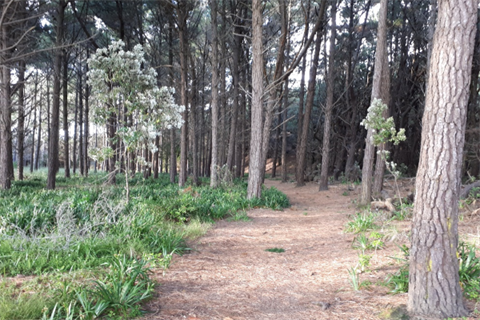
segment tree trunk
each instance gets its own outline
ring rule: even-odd
[[[181,75],[180,84],[181,104],[185,107],[182,116],[184,121],[181,130],[180,157],[180,161],[179,186],[182,187],[185,185],[187,178],[187,157],[188,135],[188,112],[187,89],[187,48],[188,44],[187,39],[187,22],[188,14],[185,1],[179,1],[177,12],[178,18],[178,31],[180,51],[180,57]]]
[[[260,175],[261,179],[261,183],[263,183],[265,176],[266,164],[269,147],[271,129],[271,125],[273,120],[273,113],[278,103],[278,91],[280,86],[283,81],[282,77],[283,75],[283,68],[285,57],[285,51],[287,40],[288,27],[287,10],[286,0],[279,0],[279,9],[281,17],[281,29],[282,33],[279,40],[279,45],[273,79],[267,89],[269,92],[269,98],[266,107],[264,116],[263,133],[261,151],[261,161],[262,163],[260,167],[261,171]]]
[[[18,80],[20,84],[18,99],[18,123],[17,127],[18,159],[18,179],[23,181],[24,177],[24,150],[25,128],[25,61],[23,60],[19,62]]]
[[[422,123],[422,127],[420,160],[416,180],[416,193],[412,226],[412,242],[410,253],[408,308],[410,313],[416,317],[456,318],[469,315],[462,300],[462,292],[459,281],[457,252],[458,238],[458,204],[461,180],[461,169],[470,78],[478,5],[477,0],[447,0],[439,2],[438,22],[434,37],[425,108]]]
[[[198,176],[199,176],[198,169],[198,149],[197,126],[197,80],[195,66],[195,61],[192,55],[190,55],[191,61],[192,79],[191,102],[191,114],[190,129],[192,157],[192,182],[196,187],[199,183]]]
[[[380,5],[378,30],[376,54],[375,55],[375,63],[372,87],[371,103],[375,99],[381,99],[384,97],[384,93],[389,90],[389,80],[383,78],[388,74],[388,71],[383,71],[383,68],[387,65],[384,60],[387,59],[387,14],[388,0],[381,0]],[[362,186],[360,202],[361,205],[366,205],[370,203],[371,199],[372,185],[373,163],[375,155],[375,147],[373,144],[373,129],[368,129],[362,170]],[[386,105],[389,101],[382,100]]]
[[[84,151],[84,137],[83,132],[84,134],[83,126],[84,120],[83,109],[84,111],[83,104],[83,73],[81,64],[79,65],[78,88],[78,113],[79,111],[78,118],[78,152],[80,176],[84,176],[84,155],[83,157]],[[116,150],[116,147],[111,149]],[[114,123],[112,127],[115,127]]]
[[[10,31],[8,25],[4,24],[0,27],[2,41],[1,42],[1,55],[2,61],[0,61],[1,74],[0,95],[0,189],[10,189],[13,178],[12,174],[13,170],[12,145],[12,135],[11,128],[12,124],[11,115],[12,111],[11,90],[10,86],[11,82],[10,67],[3,61],[9,58],[8,50],[10,38],[9,39]]]
[[[64,169],[66,178],[70,178],[70,162],[69,145],[68,110],[68,58],[65,50],[63,55],[63,102],[63,120],[64,142]]]
[[[308,135],[311,111],[312,111],[315,91],[316,83],[316,77],[319,60],[319,56],[320,50],[323,31],[320,28],[317,32],[313,59],[311,63],[309,79],[307,93],[307,98],[305,110],[305,113],[303,117],[302,126],[300,145],[298,155],[296,169],[297,187],[304,186],[305,184],[304,170],[306,163],[306,159],[307,139]]]
[[[88,154],[89,138],[89,103],[90,89],[88,84],[86,80],[85,82],[85,98],[84,121],[84,131],[83,154],[84,172],[84,176],[88,178],[88,174],[90,165]],[[87,67],[88,69],[88,64]]]
[[[289,97],[289,81],[288,76],[284,82],[283,104],[282,121],[283,121],[282,126],[282,139],[281,158],[282,170],[281,174],[282,178],[282,182],[287,182],[288,178],[287,171],[287,158],[286,160],[287,154],[287,121],[288,117]],[[287,48],[287,53],[289,52],[290,45],[288,43]],[[288,54],[287,55],[286,62],[287,67],[289,62],[288,59]]]
[[[218,47],[217,10],[217,0],[210,0],[211,14],[212,44],[211,58],[212,64],[212,82],[211,105],[212,141],[211,154],[212,152],[211,161],[211,175],[210,186],[215,189],[219,184],[218,177],[218,158],[219,154],[218,149],[218,130],[219,126],[218,119],[218,109],[219,105],[218,88],[219,79],[218,78]]]
[[[35,75],[34,94],[34,101],[32,109],[34,120],[33,118],[32,139],[31,156],[30,169],[30,173],[33,173],[34,166],[35,142],[35,132],[37,124],[37,104],[38,84],[38,70]],[[40,139],[40,137],[37,138]]]
[[[43,107],[39,106],[38,129],[37,140],[37,146],[35,158],[35,170],[38,170],[39,168],[40,149],[41,147],[41,136],[42,118],[42,108]]]
[[[263,69],[264,65],[263,60],[263,51],[262,28],[263,24],[262,11],[262,0],[252,0],[252,83],[251,122],[250,152],[249,157],[249,172],[247,194],[247,199],[258,198],[261,196],[261,187],[262,179],[261,175],[263,163],[262,160],[262,133],[263,129],[262,125],[263,103]]]
[[[303,121],[304,117],[305,83],[306,64],[307,60],[307,54],[302,58],[301,75],[300,85],[299,92],[299,106],[298,110],[297,131],[296,156],[296,160],[297,164],[301,156],[300,147],[302,140]],[[305,16],[304,18],[305,24],[304,40],[305,42],[308,34],[309,24],[310,4],[310,0],[308,2],[307,8],[304,12]],[[305,167],[300,169],[301,168],[296,167],[295,177],[296,181],[299,181],[299,175],[302,175],[301,179],[303,179]]]
[[[328,175],[329,169],[330,147],[331,123],[333,106],[335,77],[335,51],[336,29],[336,16],[337,8],[336,1],[332,1],[331,18],[331,37],[330,42],[329,63],[328,61],[329,66],[327,78],[327,96],[325,112],[324,132],[323,136],[322,155],[322,160],[319,190],[328,190]]]
[[[56,31],[56,43],[57,49],[55,50],[54,69],[53,100],[51,114],[51,123],[49,129],[50,137],[49,142],[48,159],[47,189],[55,189],[56,175],[59,168],[59,121],[60,109],[61,73],[63,50],[60,48],[63,42],[64,26],[64,13],[67,3],[63,0],[59,0],[57,7],[56,24],[57,22]]]
[[[77,146],[78,126],[78,106],[79,102],[78,95],[79,97],[78,84],[78,78],[77,81],[77,89],[75,92],[75,101],[74,122],[74,126],[73,145],[72,152],[73,152],[72,156],[73,168],[73,172],[74,176],[76,174],[77,162]],[[107,172],[108,170],[108,161],[107,163]]]
[[[277,128],[275,131],[274,145],[273,149],[272,164],[272,169],[271,178],[272,178],[276,177],[276,173],[278,160],[278,150],[280,137],[281,129],[282,115],[283,111],[282,108],[280,108],[277,122],[278,120]]]
[[[234,37],[233,42],[234,42],[233,53],[233,68],[232,72],[233,84],[233,97],[232,114],[228,147],[227,162],[227,166],[229,171],[233,173],[235,151],[238,144],[236,143],[237,137],[237,124],[239,104],[240,81],[239,76],[240,78],[239,66],[241,47],[241,42],[242,40],[241,35],[243,30],[238,21],[236,21],[240,19],[235,19]],[[239,13],[233,12],[232,15],[236,15]]]
[[[175,183],[175,179],[177,167],[176,150],[175,152],[176,136],[175,131],[176,129],[172,127],[170,130],[170,181],[171,183]]]

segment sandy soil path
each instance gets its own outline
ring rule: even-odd
[[[293,183],[281,183],[277,181],[267,181],[266,186],[274,186],[288,195],[292,206],[284,211],[257,209],[247,212],[252,221],[244,222],[220,221],[204,236],[191,245],[194,251],[183,256],[176,256],[166,274],[156,274],[158,282],[157,297],[146,306],[152,312],[144,319],[202,319],[238,320],[243,319],[379,319],[379,312],[390,306],[396,306],[406,302],[406,295],[386,295],[386,289],[373,286],[371,290],[354,291],[350,285],[347,270],[358,262],[358,252],[351,248],[353,235],[344,233],[343,229],[349,214],[355,213],[355,208],[351,201],[357,197],[356,192],[346,192],[346,185],[332,186],[328,192],[318,192],[318,185],[313,183],[298,189]],[[362,275],[362,281],[371,278],[373,283],[384,276],[383,271],[388,273],[388,255],[392,255],[392,249],[378,251],[371,264],[386,265],[382,269]],[[265,248],[284,248],[284,253],[265,252]]]

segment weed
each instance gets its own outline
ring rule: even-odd
[[[375,222],[376,216],[373,212],[369,211],[365,211],[362,213],[357,213],[353,218],[353,220],[347,222],[345,229],[346,232],[350,232],[357,233],[377,228],[377,224],[376,226],[374,222]]]
[[[270,248],[265,250],[265,251],[277,253],[282,253],[286,251],[282,248],[278,248],[274,247],[276,248]]]
[[[237,211],[229,218],[227,219],[230,221],[249,221],[251,220],[248,216],[246,212],[247,211],[242,210],[241,211]]]
[[[372,257],[371,255],[361,254],[359,254],[359,265],[361,269],[361,272],[363,272],[366,270],[367,270],[370,265],[370,261]]]
[[[358,291],[360,286],[359,282],[359,278],[356,266],[355,268],[351,267],[353,268],[347,269],[349,275],[349,279],[353,289],[356,291]]]

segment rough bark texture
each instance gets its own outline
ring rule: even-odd
[[[51,114],[51,122],[49,128],[50,135],[48,153],[48,166],[47,185],[47,189],[55,189],[56,175],[59,168],[59,130],[60,102],[60,95],[61,87],[60,83],[61,77],[61,71],[63,51],[61,49],[57,49],[55,53],[54,64],[53,100]],[[64,14],[66,3],[64,0],[59,0],[57,7],[57,14],[56,18],[57,23],[56,30],[56,46],[60,47],[63,41],[64,25]]]
[[[247,198],[250,199],[261,196],[261,190],[262,178],[261,176],[263,163],[262,160],[262,134],[263,128],[262,124],[263,102],[263,54],[262,31],[263,20],[262,17],[262,0],[252,0],[252,61],[252,90],[251,113],[251,133],[250,142],[249,165],[249,172],[247,192]]]
[[[218,91],[218,85],[219,81],[218,76],[218,47],[217,10],[217,0],[210,0],[211,14],[212,44],[212,83],[211,104],[212,138],[211,175],[210,186],[215,189],[218,185],[218,125],[218,106],[219,102]]]
[[[458,272],[458,262],[456,252],[458,241],[458,203],[461,179],[461,168],[470,77],[478,4],[477,0],[445,0],[439,2],[438,22],[435,33],[422,127],[422,139],[420,160],[416,181],[416,195],[412,228],[412,245],[410,251],[410,271],[408,305],[410,313],[417,318],[430,317],[442,318],[467,316],[467,312],[463,304]]]
[[[385,66],[384,59],[386,59],[387,51],[387,8],[388,0],[381,0],[381,6],[379,12],[379,21],[378,28],[377,45],[375,57],[375,68],[373,77],[371,101],[382,98],[382,92],[389,89],[384,82],[383,76],[387,73],[382,70]],[[361,205],[366,205],[370,203],[371,198],[373,167],[373,163],[375,155],[375,147],[372,140],[373,130],[369,128],[367,134],[362,171],[362,186],[360,202]],[[387,103],[387,100],[382,102]]]
[[[1,57],[2,59],[0,67],[1,72],[0,103],[0,189],[10,189],[13,178],[11,170],[13,170],[12,147],[12,137],[11,126],[12,122],[11,117],[11,87],[10,89],[11,79],[10,70],[9,66],[4,63],[4,60],[8,59],[8,50],[6,49],[9,45],[9,27],[5,24],[3,24],[0,29],[1,35]]]
[[[322,160],[320,180],[319,191],[328,190],[328,173],[329,169],[330,147],[331,124],[334,94],[335,72],[335,50],[336,28],[336,14],[337,10],[336,1],[333,0],[331,12],[331,33],[329,59],[329,68],[327,78],[327,98],[325,112],[324,132],[323,136],[322,155]]]

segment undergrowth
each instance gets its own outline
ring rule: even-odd
[[[207,185],[182,188],[169,183],[169,178],[166,174],[157,179],[144,179],[139,175],[130,180],[130,201],[126,203],[123,185],[110,186],[102,185],[106,175],[98,174],[87,178],[57,179],[57,190],[45,190],[45,175],[37,174],[24,181],[14,182],[10,190],[0,191],[0,273],[3,277],[0,287],[0,319],[92,319],[103,316],[111,318],[130,318],[141,314],[140,303],[150,297],[153,285],[148,275],[151,267],[167,268],[173,253],[180,254],[190,251],[185,240],[197,237],[205,233],[210,223],[220,219],[246,220],[245,210],[254,207],[267,207],[277,210],[289,206],[286,196],[274,188],[264,189],[261,199],[246,200],[246,182],[235,181],[220,188],[212,189]],[[25,290],[23,281],[19,285],[7,279],[18,275],[31,276],[41,282],[43,286],[26,284],[29,288]],[[60,283],[59,279],[78,272],[90,274],[81,281]]]

